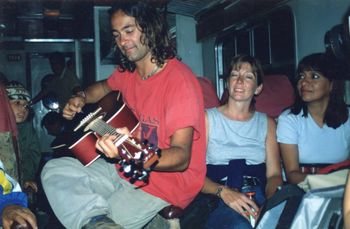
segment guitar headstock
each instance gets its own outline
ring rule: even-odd
[[[149,181],[149,176],[151,171],[156,165],[161,155],[161,150],[156,147],[152,144],[149,144],[147,140],[141,143],[137,143],[134,139],[129,139],[132,143],[138,145],[133,145],[133,147],[138,146],[138,151],[131,156],[128,146],[126,146],[124,142],[120,147],[119,154],[122,159],[119,162],[120,168],[120,172],[124,172],[123,173],[125,177],[130,178],[129,182],[133,184],[137,181],[142,181],[147,185]]]

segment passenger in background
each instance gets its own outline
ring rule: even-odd
[[[16,125],[8,99],[4,84],[2,81],[0,84],[0,156],[0,197],[0,224],[4,229],[17,228],[37,228],[36,218],[32,212],[27,207],[27,198],[26,194],[22,192],[20,186],[17,182],[18,174],[18,168],[16,158],[17,153],[15,148],[17,132]],[[6,160],[6,164],[9,164],[11,168],[11,175],[9,174],[7,169],[3,160]]]
[[[342,67],[339,62],[332,57],[322,53],[317,53],[304,57],[300,62],[297,71],[297,96],[294,105],[289,109],[283,112],[278,118],[277,139],[280,145],[284,167],[287,179],[289,183],[296,184],[304,180],[308,172],[312,170],[315,172],[325,165],[333,164],[341,162],[349,158],[350,144],[350,132],[349,109],[344,100],[344,81],[339,79],[343,76],[341,71]]]
[[[6,89],[7,95],[9,99],[12,110],[16,120],[18,132],[18,140],[20,159],[20,181],[22,184],[24,189],[31,189],[37,193],[36,174],[41,155],[41,151],[40,146],[39,139],[35,131],[31,119],[27,117],[29,117],[30,110],[29,103],[31,99],[29,92],[25,88],[22,84],[16,81],[11,81],[6,84]]]
[[[56,137],[63,133],[64,132],[66,128],[66,122],[68,121],[61,116],[63,115],[57,112],[51,111],[52,112],[48,112],[43,118],[41,122],[41,126],[46,128],[48,134],[52,136]]]
[[[50,83],[55,77],[55,75],[53,74],[48,74],[44,76],[41,80],[41,90],[43,90],[47,89]]]
[[[35,215],[27,208],[28,203],[26,194],[22,192],[19,184],[11,177],[5,172],[2,162],[0,160],[0,178],[1,182],[0,185],[1,191],[0,196],[0,200],[1,224],[3,229],[18,228],[24,228],[22,229],[30,228],[34,229],[38,228]],[[14,226],[17,225],[17,227]]]
[[[4,165],[6,171],[10,176],[16,180],[19,180],[19,161],[18,146],[16,150],[18,134],[16,121],[11,107],[9,101],[5,87],[8,81],[5,75],[1,75],[0,88],[0,108],[1,106],[0,113],[0,159]]]
[[[59,104],[62,109],[73,93],[74,94],[81,90],[80,82],[74,71],[73,71],[68,67],[66,65],[65,58],[63,54],[59,52],[54,52],[49,55],[49,59],[51,68],[53,72],[54,77],[52,77],[47,83],[45,88],[44,88],[33,98],[32,103],[34,104],[45,98],[48,94],[53,93],[57,97]]]
[[[250,215],[255,218],[264,199],[271,196],[282,182],[279,151],[276,139],[276,125],[274,120],[263,113],[255,111],[254,104],[254,96],[258,95],[263,89],[262,79],[263,73],[259,61],[253,57],[246,55],[238,55],[232,59],[230,74],[227,79],[229,96],[227,103],[217,108],[208,109],[206,113],[207,141],[207,176],[202,192],[218,196],[220,200],[218,206],[209,216],[206,228],[253,228],[248,220]],[[244,184],[245,182],[252,183],[255,194],[255,201],[246,196]]]
[[[51,155],[55,158],[65,156],[69,156],[74,157],[68,148],[71,141],[68,139],[71,138],[73,134],[72,133],[72,128],[68,120],[64,119],[62,116],[62,114],[54,111],[51,111],[46,114],[43,118],[40,125],[46,129],[48,134],[55,137],[55,138],[50,145],[51,145],[53,151],[53,155]]]

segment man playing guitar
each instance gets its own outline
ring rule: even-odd
[[[137,118],[140,123],[140,135],[141,141],[146,139],[162,150],[162,155],[150,175],[148,184],[136,189],[138,182],[130,184],[123,175],[116,169],[115,164],[109,163],[103,159],[98,159],[86,167],[74,158],[63,158],[51,160],[45,165],[41,177],[45,192],[56,215],[66,228],[131,228],[141,228],[149,222],[160,210],[169,205],[173,205],[184,208],[188,205],[203,186],[205,175],[205,153],[206,149],[204,111],[203,99],[200,86],[195,76],[187,66],[176,59],[176,51],[172,45],[162,16],[156,8],[148,5],[142,1],[122,1],[117,5],[113,6],[110,11],[110,21],[119,57],[118,67],[108,79],[96,83],[69,100],[63,111],[63,116],[68,119],[72,119],[82,108],[86,103],[95,103],[112,91],[120,91],[126,104]],[[108,158],[119,158],[119,153],[114,141],[116,137],[113,133],[100,136],[96,143],[96,148]],[[121,134],[128,133],[128,130],[117,130]]]

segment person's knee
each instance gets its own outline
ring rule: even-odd
[[[45,163],[45,164],[42,169],[40,176],[42,182],[44,183],[44,182],[51,174],[55,174],[57,170],[57,169],[64,170],[66,169],[63,169],[67,166],[68,167],[74,167],[71,165],[70,159],[73,159],[68,157],[66,158],[61,158],[51,159]]]

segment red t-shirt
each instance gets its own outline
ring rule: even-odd
[[[187,66],[175,59],[171,59],[161,71],[146,80],[142,80],[137,72],[131,73],[126,71],[122,73],[117,70],[108,78],[107,82],[112,89],[121,91],[124,101],[127,105],[134,113],[140,122],[141,126],[141,137],[148,140],[162,149],[169,148],[170,138],[176,130],[188,127],[194,127],[194,132],[191,159],[188,169],[182,172],[160,172],[154,171],[150,173],[149,185],[142,187],[143,190],[172,204],[179,207],[184,208],[188,205],[203,186],[206,172],[205,160],[206,144],[204,112],[203,98],[200,86],[195,76]]]

